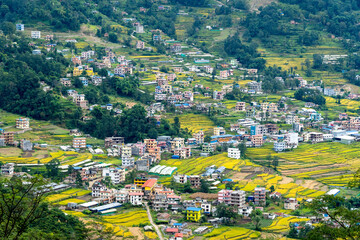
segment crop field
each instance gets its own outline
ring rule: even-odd
[[[347,181],[350,177],[352,171],[357,170],[360,166],[360,143],[354,143],[350,145],[332,142],[334,143],[303,144],[293,151],[280,153],[273,152],[271,145],[256,149],[250,148],[247,153],[250,158],[263,160],[270,154],[274,156],[278,156],[280,159],[280,166],[277,168],[285,175],[300,178],[308,178],[315,179],[324,183],[331,183],[332,176],[336,180],[332,182],[338,185],[346,185]],[[335,181],[338,179],[343,179],[340,181]]]
[[[360,102],[358,101],[347,99],[341,99],[340,104],[338,104],[336,103],[336,99],[331,97],[325,97],[326,101],[326,106],[331,109],[342,111],[345,109],[350,110],[355,110],[359,109],[360,106]]]
[[[62,205],[62,204],[66,205],[68,203],[62,200],[65,200],[71,202],[79,200],[80,199],[75,199],[75,197],[78,197],[86,195],[92,192],[90,191],[92,190],[87,190],[75,188],[71,189],[69,189],[60,193],[52,194],[46,197],[46,200],[50,202],[51,203],[62,201],[63,202],[58,204]],[[80,203],[79,201],[75,203]],[[80,201],[82,201],[81,199]],[[70,198],[72,199],[69,199]]]
[[[109,216],[104,216],[103,219],[106,222],[112,224],[119,225],[127,227],[138,226],[141,224],[150,224],[147,214],[145,210],[140,210],[136,209],[128,212]]]
[[[70,198],[70,199],[63,200],[57,203],[57,204],[65,206],[69,203],[75,203],[80,204],[86,202],[86,201],[79,199],[74,198]]]
[[[279,217],[275,219],[275,220],[270,226],[263,228],[264,231],[268,231],[276,233],[282,233],[288,231],[290,228],[289,224],[291,223],[295,223],[300,222],[307,221],[310,219],[304,218],[299,218],[295,217],[291,216],[293,217]]]
[[[180,124],[181,124],[181,128],[186,129],[186,128],[190,131],[194,133],[199,132],[197,131],[203,130],[204,132],[211,131],[215,126],[214,124],[207,116],[198,114],[184,114],[179,116]]]
[[[261,234],[258,232],[244,228],[238,227],[221,227],[215,229],[211,232],[204,235],[205,238],[210,240],[225,239],[255,239],[259,238]]]
[[[326,192],[307,188],[293,182],[287,183],[280,183],[283,179],[283,177],[270,174],[263,174],[259,174],[255,179],[251,180],[241,180],[237,182],[235,186],[241,190],[249,192],[253,192],[255,188],[259,186],[264,187],[269,191],[272,185],[273,187],[274,185],[275,191],[280,192],[284,197],[289,198],[296,198],[300,200],[303,199],[314,198],[322,195]]]
[[[74,188],[72,189],[70,189],[63,192],[61,193],[64,194],[76,196],[83,196],[91,193],[91,190],[87,190]]]
[[[204,172],[206,167],[208,167],[212,165],[216,165],[218,167],[223,166],[228,169],[231,169],[235,171],[239,171],[243,166],[252,166],[256,167],[257,165],[247,160],[242,160],[232,159],[227,157],[227,153],[223,153],[217,155],[206,157],[193,158],[187,159],[176,159],[164,160],[160,162],[161,165],[165,165],[170,166],[177,167],[177,172],[181,174],[194,175],[200,174]]]
[[[88,216],[84,214],[84,213],[76,211],[64,210],[63,211],[64,213],[75,216],[81,218]]]
[[[155,232],[151,232],[147,231],[146,230],[145,235],[148,239],[157,239],[157,234]]]
[[[54,195],[50,195],[46,197],[46,200],[51,203],[54,202],[60,201],[71,197],[71,195],[65,194],[52,194]]]

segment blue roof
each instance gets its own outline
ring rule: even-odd
[[[216,138],[229,137],[233,137],[233,135],[227,134],[223,135],[215,135],[210,137],[212,138]]]
[[[225,179],[222,181],[227,181],[230,182],[234,180],[230,179]]]
[[[189,207],[185,210],[190,211],[200,211],[203,209],[199,208],[193,207]]]
[[[174,223],[173,226],[182,226],[184,224],[180,223]]]
[[[83,168],[81,167],[73,167],[74,170],[81,170]]]

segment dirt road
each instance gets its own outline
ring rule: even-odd
[[[160,240],[164,240],[164,239],[160,230],[156,224],[154,223],[151,213],[150,214],[150,209],[147,203],[145,203],[146,208],[148,217],[151,224],[154,228]]]

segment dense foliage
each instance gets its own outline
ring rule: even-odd
[[[5,21],[15,22],[18,21],[23,21],[27,23],[38,22],[47,22],[52,25],[55,29],[62,30],[80,30],[80,23],[86,23],[88,18],[91,16],[91,10],[85,5],[83,1],[79,0],[56,1],[52,0],[47,1],[37,0],[30,1],[22,0],[0,0],[0,22]]]
[[[302,88],[296,91],[294,95],[297,100],[299,100],[307,102],[312,102],[319,105],[325,105],[326,101],[326,99],[322,96],[320,91],[314,89]]]
[[[261,58],[260,59],[260,55],[257,51],[255,45],[249,45],[249,46],[242,43],[237,33],[236,35],[230,36],[224,41],[224,50],[227,55],[237,58],[238,61],[246,67],[251,68],[255,68],[260,70],[264,69],[265,65],[265,60]]]
[[[31,50],[28,46],[28,42],[21,38],[16,39],[17,45],[10,44],[4,37],[0,37],[0,80],[0,107],[11,112],[33,117],[37,119],[62,119],[65,113],[61,111],[62,107],[58,98],[54,96],[49,92],[44,92],[41,88],[40,81],[47,83],[51,86],[54,80],[58,78],[64,72],[67,61],[60,55],[55,52],[47,55],[32,55]],[[46,59],[50,57],[53,59]]]

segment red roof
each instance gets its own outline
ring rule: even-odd
[[[176,232],[175,237],[183,237],[183,233],[177,233]]]
[[[167,228],[165,231],[168,233],[178,233],[179,229],[175,228]]]
[[[146,181],[142,186],[143,188],[146,187],[152,187],[156,184],[157,180],[158,179],[150,179]]]

